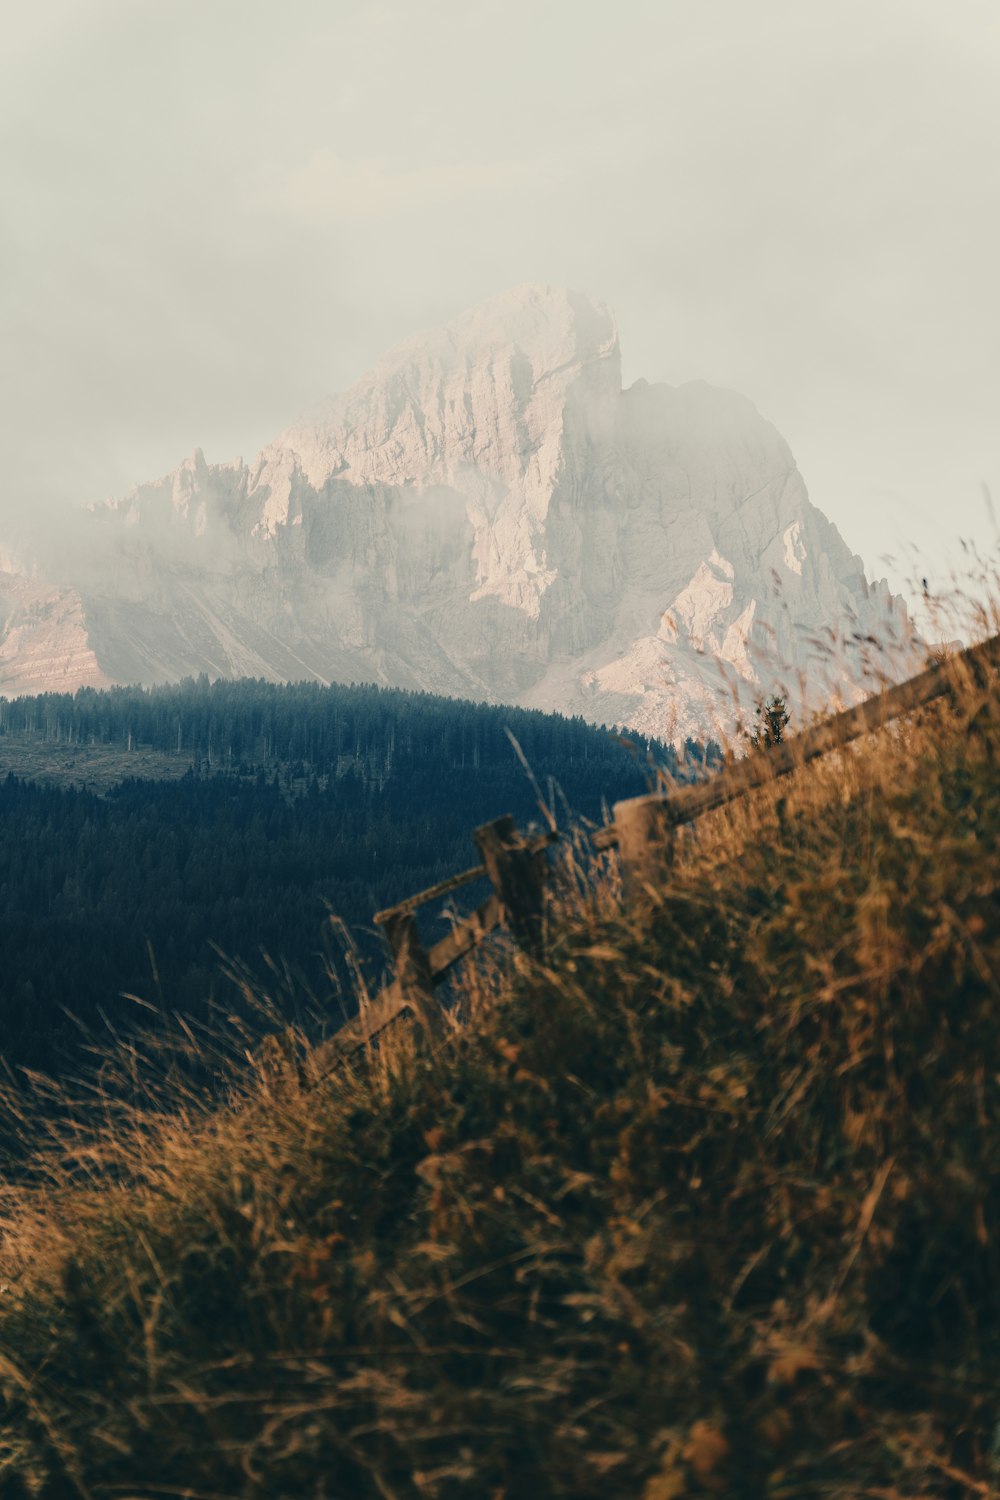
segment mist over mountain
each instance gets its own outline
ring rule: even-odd
[[[44,545],[0,547],[0,691],[7,695],[123,683],[162,683],[191,675],[375,683],[562,711],[669,737],[724,725],[762,693],[782,690],[802,711],[835,695],[850,698],[899,666],[912,638],[904,606],[866,572],[830,522],[811,504],[788,445],[744,397],[697,382],[675,387],[639,381],[623,391],[617,332],[610,312],[573,291],[529,284],[489,300],[443,327],[400,344],[352,388],[304,416],[251,461],[209,463],[198,449],[172,473],[92,510]]]

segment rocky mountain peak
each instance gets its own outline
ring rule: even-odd
[[[318,487],[333,475],[348,474],[357,482],[394,482],[451,478],[463,465],[504,481],[514,480],[527,467],[532,449],[560,431],[565,405],[572,392],[615,399],[621,390],[619,341],[612,314],[581,294],[550,286],[528,284],[487,300],[441,328],[412,337],[392,350],[357,384],[284,432],[276,446],[297,452],[307,481]]]
[[[447,324],[401,343],[351,388],[295,423],[251,463],[209,464],[198,449],[175,472],[94,513],[88,567],[53,580],[66,594],[67,666],[58,668],[59,632],[48,629],[43,650],[31,651],[32,620],[12,587],[0,650],[3,691],[36,689],[38,662],[51,662],[53,680],[162,681],[192,673],[379,682],[554,709],[670,735],[724,725],[763,692],[780,690],[804,707],[834,693],[847,698],[900,663],[886,653],[866,661],[870,640],[909,650],[905,609],[874,584],[831,524],[811,504],[787,443],[746,398],[696,381],[676,388],[642,381],[622,392],[617,330],[609,311],[576,292],[531,283],[490,299]]]
[[[452,366],[467,369],[515,349],[530,364],[539,382],[568,366],[618,358],[618,336],[614,318],[607,308],[578,292],[542,283],[526,283],[491,297],[459,315],[444,327],[417,334],[394,348],[376,366],[370,379],[382,383],[398,370],[438,361],[443,370]]]

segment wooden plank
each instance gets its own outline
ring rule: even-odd
[[[309,1087],[315,1086],[331,1075],[351,1054],[377,1038],[389,1025],[417,1008],[420,998],[419,990],[405,990],[399,977],[383,989],[363,1012],[342,1026],[314,1056],[315,1073]],[[451,968],[504,921],[504,909],[495,890],[472,914],[427,951],[420,949],[424,967],[420,977],[431,986],[440,981]],[[413,946],[414,940],[419,943],[408,902],[380,914],[397,963],[401,952],[407,965],[416,957]],[[524,851],[536,857],[558,836],[549,832],[525,844]],[[442,1018],[434,1000],[436,1022],[431,1022],[435,1035]],[[479,879],[486,872],[484,866],[467,874]]]
[[[487,873],[484,865],[480,864],[445,880],[391,907],[375,914],[372,920],[377,924],[382,925],[397,914],[402,915],[414,912],[421,906],[477,880],[485,877]]]
[[[473,836],[500,904],[502,916],[519,945],[531,955],[541,956],[544,936],[544,891],[545,885],[544,850],[549,838],[529,842],[520,837],[512,816],[506,815],[475,830]]]
[[[617,823],[617,808],[645,802],[662,808],[666,824],[682,825],[806,764],[951,692],[961,671],[979,672],[986,667],[1000,665],[1000,636],[996,636],[953,657],[830,718],[763,754],[752,755],[717,775],[695,785],[679,788],[668,794],[635,799],[615,807],[615,822],[594,832],[591,842],[596,849],[619,848],[621,835]]]
[[[431,965],[417,931],[415,915],[411,912],[388,914],[382,926],[396,965],[396,983],[431,1041],[437,1040],[443,1028],[443,1020],[440,1007],[435,997]]]
[[[308,1086],[314,1087],[331,1075],[353,1053],[376,1039],[383,1030],[411,1009],[397,982],[393,982],[379,993],[372,1002],[355,1017],[341,1026],[330,1040],[314,1051],[312,1059],[314,1074]]]
[[[373,918],[374,923],[381,925],[394,915],[414,912],[424,905],[466,885],[487,877],[486,865],[481,864],[466,870],[416,894],[391,907],[376,913]],[[547,833],[530,842],[529,847],[536,852],[556,841],[560,835],[553,833]]]
[[[672,820],[678,824],[692,821],[703,813],[721,806],[753,788],[791,772],[797,768],[944,695],[952,689],[963,666],[975,669],[1000,662],[1000,637],[995,637],[923,672],[914,677],[836,715],[763,754],[752,755],[709,781],[674,791],[668,799]]]
[[[495,893],[491,894],[469,918],[455,926],[452,932],[431,947],[428,953],[428,960],[433,980],[436,984],[448,971],[456,963],[476,946],[501,923],[502,917],[500,902]]]
[[[661,883],[673,861],[674,845],[674,825],[666,799],[646,797],[627,799],[614,805],[613,813],[623,880],[629,895],[640,895],[645,886],[655,886]]]
[[[414,1009],[412,995],[404,993],[398,978],[379,993],[359,1015],[341,1026],[332,1038],[313,1055],[315,1073],[308,1086],[313,1087],[328,1078],[353,1053],[372,1042],[390,1025]],[[491,894],[472,915],[431,948],[426,956],[433,981],[437,982],[463,957],[501,923],[501,906],[496,894]]]

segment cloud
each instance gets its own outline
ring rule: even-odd
[[[348,161],[330,148],[315,151],[306,164],[287,175],[283,200],[289,209],[305,218],[323,221],[340,221],[384,219],[417,211],[423,214],[464,198],[468,193],[515,192],[529,185],[538,175],[537,163],[512,161],[395,167],[385,159]]]
[[[14,504],[45,513],[53,495],[88,502],[170,469],[197,443],[211,460],[252,453],[319,396],[350,384],[393,343],[509,285],[539,279],[578,287],[609,303],[618,314],[627,378],[705,379],[745,391],[790,440],[814,496],[866,556],[887,550],[906,519],[945,515],[951,530],[978,525],[982,478],[1000,492],[1000,372],[993,347],[1000,300],[992,250],[1000,225],[1000,96],[995,86],[1000,46],[995,0],[849,0],[831,7],[795,0],[633,0],[611,12],[603,0],[424,0],[290,0],[280,8],[258,0],[48,0],[10,17],[0,64],[0,406],[5,424],[0,522]],[[907,515],[870,499],[873,489],[909,496]]]

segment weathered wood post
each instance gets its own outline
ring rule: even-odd
[[[503,917],[520,947],[533,957],[540,958],[544,949],[545,881],[545,853],[532,848],[519,834],[512,816],[506,815],[475,830],[473,837],[502,909]]]
[[[441,1007],[434,994],[433,980],[427,953],[419,937],[414,912],[392,911],[383,915],[381,924],[394,959],[396,970],[396,981],[401,997],[413,1011],[431,1042],[440,1037],[444,1025]]]
[[[617,836],[617,846],[623,882],[627,895],[641,895],[646,888],[660,885],[672,866],[674,853],[675,829],[668,798],[648,795],[618,802],[613,809],[613,821]]]

